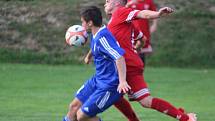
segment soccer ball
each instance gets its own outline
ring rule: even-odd
[[[67,31],[66,30],[65,40],[66,38],[66,43],[71,46],[82,46],[86,43],[87,39],[87,33],[85,29],[83,29],[85,28],[79,25],[74,25],[70,27],[69,27]]]

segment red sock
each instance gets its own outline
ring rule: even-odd
[[[177,119],[181,121],[186,121],[190,118],[188,116],[173,106],[169,103],[161,99],[157,98],[153,98],[152,103],[151,109],[152,108],[158,111],[166,114]]]
[[[117,101],[114,105],[126,118],[127,116],[128,121],[139,121],[139,120],[136,115],[128,101],[122,97],[118,100],[120,101]]]

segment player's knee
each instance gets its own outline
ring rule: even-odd
[[[69,106],[70,111],[75,112],[77,112],[78,108],[79,107],[75,104],[71,103]]]
[[[148,96],[139,101],[140,103],[143,107],[150,108],[151,106],[153,97],[152,96]]]
[[[80,101],[75,100],[71,102],[69,106],[69,110],[72,112],[77,112],[80,107],[81,107],[81,105]]]
[[[87,119],[86,113],[85,115],[81,110],[80,108],[77,113],[77,120],[80,121],[87,121],[88,117]]]

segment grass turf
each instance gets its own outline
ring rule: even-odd
[[[89,78],[91,74],[93,74],[94,70],[92,66],[74,65],[61,66],[39,65],[11,64],[0,64],[0,121],[60,121],[65,114],[66,114],[68,105],[73,98],[75,92],[83,83],[85,79]],[[195,111],[198,115],[199,121],[214,121],[215,119],[214,113],[215,109],[215,90],[214,88],[215,84],[214,80],[215,76],[215,69],[206,70],[208,69],[189,69],[167,68],[155,68],[147,67],[145,71],[145,78],[149,85],[152,95],[158,97],[165,99],[178,107],[184,107],[189,112]],[[143,108],[137,103],[131,103],[140,119],[146,121],[175,121],[175,120],[153,110]],[[105,121],[127,121],[115,108],[111,108],[99,116]]]

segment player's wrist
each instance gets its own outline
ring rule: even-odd
[[[163,17],[162,16],[162,11],[158,11],[158,13],[157,18]]]

